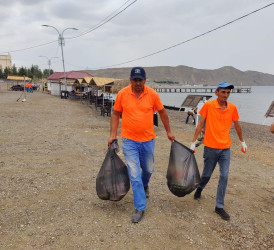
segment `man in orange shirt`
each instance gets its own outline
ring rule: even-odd
[[[200,111],[201,118],[196,129],[192,143],[190,148],[195,152],[195,143],[206,121],[204,140],[204,167],[200,183],[194,195],[194,199],[200,199],[202,191],[206,185],[208,183],[217,163],[219,163],[220,171],[219,181],[217,191],[215,212],[220,215],[222,219],[229,220],[230,218],[229,214],[227,214],[223,208],[224,206],[224,199],[227,185],[230,161],[230,149],[231,141],[229,134],[231,128],[232,122],[234,122],[234,126],[242,145],[242,150],[245,154],[247,147],[242,136],[242,130],[238,121],[239,117],[237,109],[234,104],[227,102],[230,93],[234,86],[226,82],[218,83],[215,93],[218,99],[206,102]]]
[[[111,119],[111,123],[110,136],[108,140],[108,147],[115,138],[116,140],[120,115],[122,111],[121,135],[123,152],[127,163],[128,171],[134,198],[135,211],[132,217],[132,222],[137,223],[141,220],[146,208],[146,200],[149,196],[149,188],[148,186],[150,178],[154,170],[154,162],[155,134],[153,124],[153,113],[157,110],[164,126],[169,140],[174,141],[175,138],[170,130],[169,119],[157,92],[145,85],[146,79],[146,74],[144,69],[140,67],[134,67],[131,71],[130,80],[131,84],[118,92],[115,102],[114,109]]]

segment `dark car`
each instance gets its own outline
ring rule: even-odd
[[[11,87],[11,90],[16,91],[24,91],[24,87],[20,85],[15,85]]]

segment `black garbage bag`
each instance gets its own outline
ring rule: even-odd
[[[99,198],[105,200],[118,201],[122,199],[126,195],[130,188],[130,182],[128,174],[127,167],[117,154],[118,148],[119,148],[117,139],[112,142],[112,143],[108,150],[105,158],[101,168],[97,176],[96,181],[96,191]]]
[[[195,157],[193,151],[187,147],[175,140],[171,146],[170,154],[169,163],[167,171],[167,184],[170,191],[175,195],[179,197],[182,197],[190,193],[195,190],[200,182],[200,175]]]

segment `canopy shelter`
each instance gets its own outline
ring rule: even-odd
[[[115,80],[113,85],[112,88],[112,93],[118,93],[118,91],[127,86],[131,84],[129,79],[119,79]]]
[[[85,82],[90,86],[97,86],[97,88],[99,88],[103,89],[104,92],[106,92],[110,93],[111,91],[112,86],[113,86],[115,81],[120,80],[118,79],[111,78],[95,77],[84,77],[84,82]]]
[[[24,76],[18,76],[12,75],[8,75],[7,80],[16,81],[23,81],[21,82],[27,81],[31,81],[32,79],[28,77]]]
[[[195,123],[196,127],[197,127],[199,116],[198,118],[198,113],[201,108],[205,102],[211,98],[213,96],[207,95],[188,95],[183,102],[181,106],[182,109],[182,107],[191,108],[193,110],[194,116],[195,114],[194,109],[196,109],[196,116]],[[202,101],[204,102],[201,102]]]
[[[90,85],[98,85],[96,86],[101,87],[105,85],[113,83],[116,79],[112,78],[95,77],[94,77],[84,77],[84,80]]]
[[[273,100],[267,111],[265,115],[266,119],[268,117],[274,117],[274,102]]]
[[[194,108],[197,107],[198,103],[202,100],[203,100],[204,96],[205,97],[207,101],[208,100],[213,96],[205,95],[188,95],[183,102],[181,106],[182,107]]]
[[[79,78],[75,80],[75,83],[78,84],[82,84],[83,80],[83,78]]]
[[[73,79],[66,79],[67,85],[67,86],[71,86],[75,85],[75,80]],[[63,78],[59,80],[59,84],[64,85],[65,85],[65,79]]]

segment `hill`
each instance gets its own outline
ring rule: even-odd
[[[214,85],[220,82],[225,81],[229,82],[237,86],[241,85],[246,86],[274,86],[274,75],[253,71],[241,71],[233,67],[229,66],[222,67],[214,70],[200,69],[184,66],[178,66],[174,67],[166,66],[157,66],[153,67],[144,67],[147,73],[147,77],[149,82],[158,81],[171,81],[178,82],[181,84],[200,84],[205,82],[209,85]],[[108,68],[110,69],[90,70],[85,70],[94,76],[101,77],[107,77],[112,78],[127,79],[129,78],[130,70],[132,68]]]

